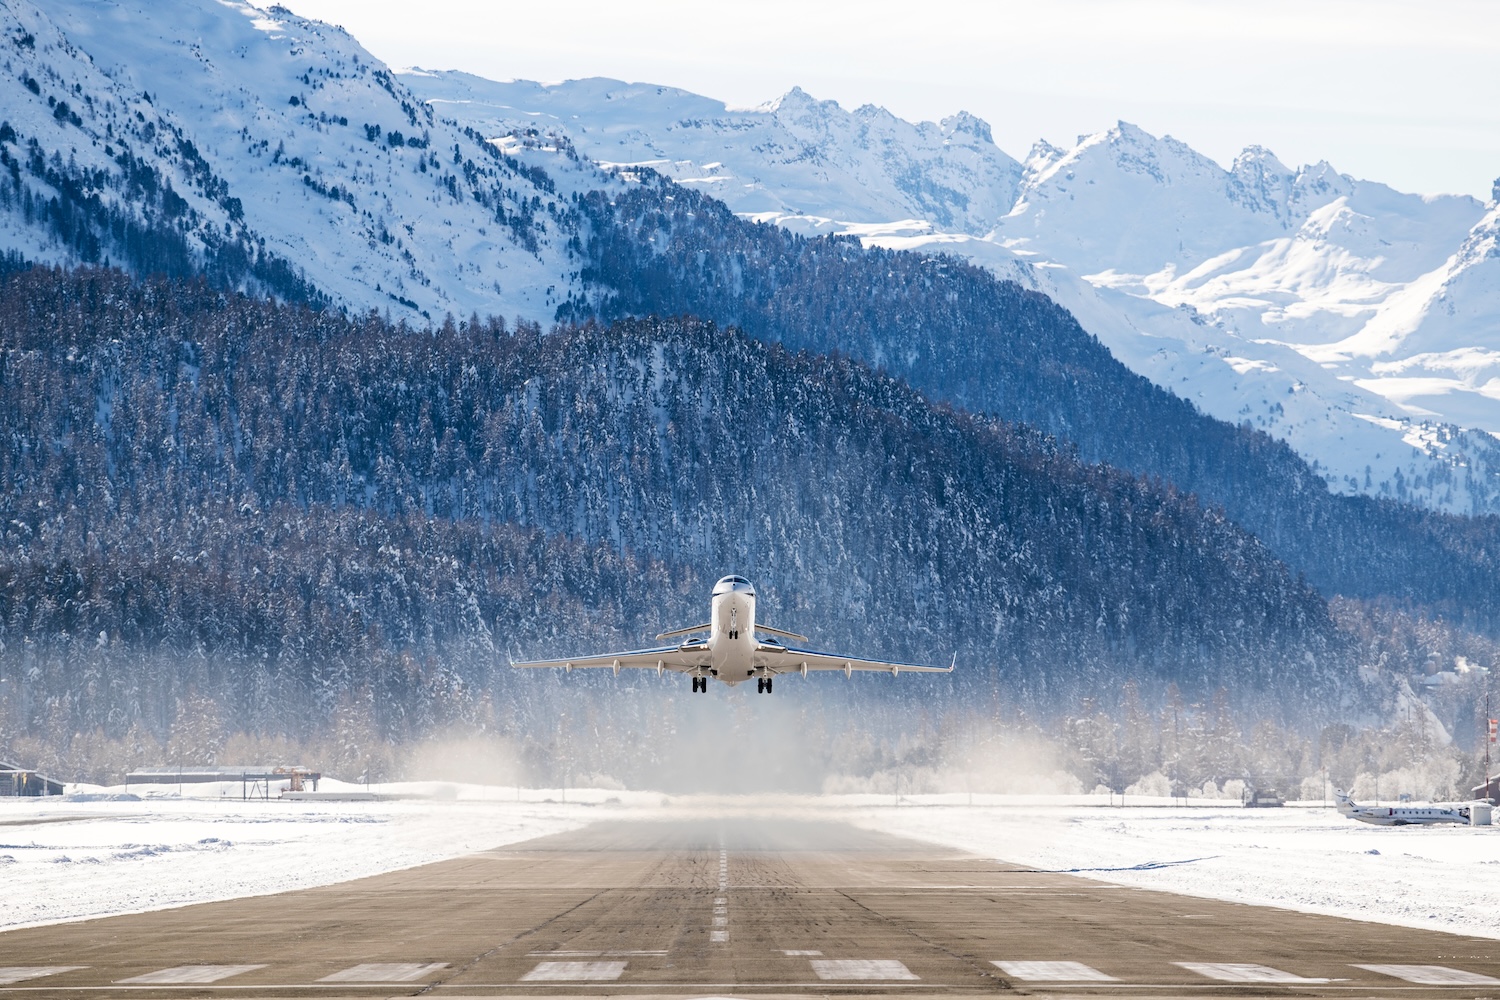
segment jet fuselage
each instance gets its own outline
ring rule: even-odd
[[[720,681],[733,685],[765,673],[754,665],[754,656],[757,646],[754,629],[756,597],[753,585],[740,577],[727,577],[716,584],[711,597],[710,631],[706,643],[710,651],[711,673]]]

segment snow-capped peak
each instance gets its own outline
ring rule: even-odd
[[[941,119],[940,126],[944,134],[951,137],[963,136],[970,137],[977,142],[989,145],[994,145],[991,127],[988,122],[965,111],[960,111],[954,115]]]
[[[800,87],[794,85],[789,91],[777,98],[761,106],[760,110],[775,115],[799,116],[815,113],[821,116],[831,116],[842,112],[841,106],[834,100],[820,100],[813,97]]]

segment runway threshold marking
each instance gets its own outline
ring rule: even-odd
[[[448,963],[365,963],[348,968],[319,979],[319,983],[372,983],[370,984],[413,982],[446,969]]]
[[[1480,974],[1438,965],[1357,964],[1353,967],[1423,985],[1455,986],[1464,985],[1500,985],[1500,979]]]
[[[628,963],[624,961],[607,961],[605,962],[542,962],[522,977],[522,982],[537,982],[560,981],[574,982],[583,981],[610,981],[619,979],[625,970]]]
[[[1087,965],[1074,961],[995,961],[991,962],[1011,978],[1027,981],[1080,982],[1115,982],[1117,979]]]
[[[920,979],[898,960],[859,960],[810,960],[811,965],[815,974],[822,980],[916,980]]]
[[[40,978],[88,968],[87,966],[39,966],[35,967],[0,967],[0,985],[7,985],[31,979]]]
[[[169,968],[116,981],[121,984],[196,984],[211,983],[234,976],[264,968],[267,966],[263,964],[227,965],[188,965]]]
[[[1308,978],[1263,965],[1247,963],[1214,963],[1174,962],[1173,964],[1208,978],[1226,982],[1247,983],[1324,984],[1332,981],[1327,978]]]

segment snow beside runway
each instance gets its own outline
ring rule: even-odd
[[[150,910],[327,885],[450,858],[587,825],[606,810],[572,802],[516,801],[499,799],[502,790],[430,784],[383,787],[424,798],[371,802],[241,801],[239,782],[232,787],[200,786],[188,790],[198,797],[121,799],[102,793],[57,799],[0,799],[0,930]],[[528,798],[541,799],[546,793],[529,791]],[[608,792],[589,796],[602,803]]]
[[[1064,805],[1037,799],[1003,806],[923,805],[857,810],[849,819],[862,827],[947,845],[996,859],[1120,884],[1183,894],[1491,938],[1500,938],[1500,829],[1451,826],[1386,828],[1350,821],[1329,808],[1246,809],[1230,803],[1180,807],[1108,807],[1078,796]]]
[[[378,786],[374,792],[413,797],[373,802],[239,801],[240,786],[188,788],[191,798],[157,797],[131,801],[91,795],[42,800],[0,799],[0,930],[326,885],[455,857],[607,820],[774,817],[841,822],[954,847],[988,857],[1123,885],[1500,939],[1500,828],[1378,828],[1347,820],[1331,809],[1300,807],[1252,810],[1230,803],[1112,807],[1093,797],[1006,797],[926,796],[896,806],[882,796],[664,798],[658,793],[568,789],[545,791],[516,789],[431,783]]]

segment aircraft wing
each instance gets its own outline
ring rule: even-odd
[[[763,642],[757,649],[755,661],[777,674],[817,671],[843,671],[848,675],[855,671],[887,672],[896,675],[903,672],[952,673],[953,668],[874,660],[828,652],[816,651]]]
[[[511,661],[511,666],[517,668],[559,668],[567,670],[578,668],[613,668],[616,672],[623,668],[644,668],[689,673],[694,673],[708,666],[710,654],[707,648],[696,650],[673,645],[652,648],[559,659],[523,661]]]

